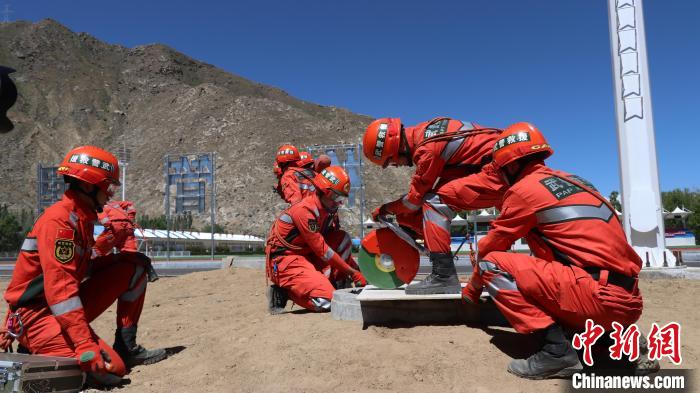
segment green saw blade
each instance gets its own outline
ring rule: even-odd
[[[393,260],[389,254],[374,254],[367,250],[362,245],[360,248],[358,262],[361,272],[369,283],[381,289],[391,289],[396,288],[404,284],[402,280],[398,278]]]

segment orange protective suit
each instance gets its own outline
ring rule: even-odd
[[[23,323],[23,330],[18,333],[16,325],[13,330],[20,335],[17,340],[32,353],[47,355],[75,357],[77,346],[90,342],[98,344],[111,357],[112,373],[123,376],[126,370],[122,359],[94,333],[89,323],[102,313],[118,298],[117,327],[129,327],[137,324],[143,307],[147,278],[145,269],[132,254],[121,254],[91,259],[93,241],[93,223],[97,218],[95,211],[78,199],[74,190],[67,190],[61,200],[47,209],[39,218],[23,243],[12,277],[4,296],[9,305],[9,312],[17,314]]]
[[[438,118],[405,129],[407,142],[416,170],[411,179],[409,192],[402,198],[389,204],[389,210],[395,213],[400,224],[409,227],[423,238],[429,251],[435,253],[450,253],[450,226],[456,212],[496,206],[502,198],[505,184],[500,176],[490,165],[493,146],[499,135],[498,131],[478,131],[485,128],[479,125],[447,118]],[[473,135],[441,139],[441,135],[474,129]]]
[[[553,170],[539,163],[526,166],[518,181],[505,193],[501,214],[492,224],[492,230],[479,243],[480,260],[463,294],[474,302],[484,286],[501,311],[518,332],[527,333],[545,328],[556,322],[570,329],[581,330],[589,317],[609,331],[613,321],[628,325],[635,322],[641,314],[643,306],[642,298],[636,283],[642,261],[626,240],[622,227],[614,211],[585,180],[563,172]],[[524,236],[534,256],[506,252],[516,240]]]
[[[285,289],[293,302],[310,310],[316,310],[311,299],[317,298],[332,299],[334,289],[333,282],[351,278],[352,269],[359,269],[351,254],[351,237],[340,229],[335,212],[330,212],[322,204],[317,195],[313,194],[290,206],[279,215],[273,224],[267,241],[266,254],[267,259],[266,268],[268,278],[275,284]]]
[[[108,255],[115,248],[121,252],[136,252],[138,248],[137,240],[134,233],[135,227],[136,210],[132,201],[114,201],[107,204],[103,207],[103,212],[98,215],[99,221],[105,229],[97,238],[95,242],[94,249],[98,256]]]
[[[279,181],[277,189],[287,203],[292,204],[299,202],[302,199],[307,196],[315,193],[315,187],[312,180],[317,175],[312,169],[306,168],[291,167],[285,168],[284,172]]]

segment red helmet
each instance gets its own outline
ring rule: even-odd
[[[351,185],[349,176],[343,168],[339,166],[329,166],[316,175],[314,182],[319,190],[336,202],[342,202],[342,200],[348,197]]]
[[[277,178],[281,177],[283,173],[282,170],[277,162],[276,161],[273,165],[273,172]]]
[[[553,150],[539,130],[532,124],[525,122],[520,122],[507,127],[495,144],[493,150],[493,160],[496,165],[501,168],[514,161],[520,158],[535,154],[542,154],[542,160],[553,154]]]
[[[110,197],[113,196],[116,189],[120,184],[119,177],[119,167],[118,162],[115,156],[109,152],[97,147],[91,146],[82,146],[73,149],[64,158],[57,170],[57,174],[72,177],[96,186]]]
[[[385,166],[391,162],[397,163],[400,145],[401,123],[400,118],[381,118],[370,123],[365,132],[363,139],[363,152],[366,158],[378,165]]]
[[[300,159],[300,155],[298,150],[295,146],[288,144],[280,146],[277,152],[276,159],[276,163],[279,165],[287,164],[289,163],[298,161]]]
[[[299,152],[300,158],[297,162],[297,166],[301,168],[305,167],[314,163],[314,159],[312,155],[308,152],[304,151]]]

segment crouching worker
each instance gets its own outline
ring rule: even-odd
[[[365,286],[366,282],[351,255],[351,240],[349,235],[340,229],[339,222],[336,215],[338,208],[348,196],[350,188],[349,177],[342,167],[330,166],[314,177],[316,192],[289,207],[281,213],[273,224],[267,240],[266,253],[266,275],[273,285],[268,288],[268,300],[271,313],[278,313],[285,307],[287,299],[309,310],[320,312],[329,311],[334,289],[333,282],[349,279],[357,286]]]
[[[82,369],[87,372],[92,383],[103,385],[118,384],[130,365],[155,362],[166,358],[165,350],[148,351],[136,344],[136,327],[143,307],[147,278],[144,266],[145,256],[135,252],[91,258],[94,243],[93,228],[98,213],[119,186],[119,170],[116,158],[112,154],[97,147],[83,146],[70,151],[57,170],[69,185],[62,199],[44,211],[24,241],[10,282],[4,296],[9,305],[1,345],[8,349],[13,337],[32,354],[77,358]],[[114,347],[109,347],[88,324],[99,316],[118,298],[117,331]]]
[[[109,261],[109,258],[99,258],[118,252],[111,260],[115,260],[123,262],[130,261],[137,263],[135,276],[142,277],[142,273],[145,268],[148,282],[153,282],[160,279],[152,265],[151,259],[144,254],[138,252],[138,243],[135,235],[136,221],[136,211],[133,202],[124,200],[108,202],[98,216],[99,222],[104,226],[104,230],[96,239],[93,248],[93,259]],[[115,334],[115,348],[125,361],[128,367],[141,364],[152,364],[165,358],[166,354],[164,349],[148,351],[135,343],[136,327],[137,325],[118,328]],[[121,296],[117,299],[117,310],[125,308],[135,308],[130,304],[136,301],[140,304],[136,308],[141,309],[145,298],[145,284],[139,283],[144,289],[142,295],[138,295],[139,291]],[[121,322],[118,318],[117,325]],[[124,323],[128,325],[128,320]]]
[[[583,331],[588,318],[610,331],[613,321],[626,327],[637,321],[643,309],[642,297],[637,286],[641,260],[626,240],[620,221],[608,201],[583,179],[545,166],[544,160],[554,153],[539,130],[529,123],[517,123],[506,129],[494,146],[492,159],[509,187],[504,195],[501,214],[492,224],[492,229],[479,243],[479,260],[470,281],[463,291],[464,298],[476,304],[484,286],[499,309],[517,332],[524,334],[537,333],[543,341],[542,349],[527,359],[515,359],[508,366],[509,372],[523,378],[538,379],[569,376],[580,367],[578,356],[563,331]],[[516,240],[524,236],[534,256],[506,252]]]
[[[410,127],[404,127],[399,118],[382,118],[374,121],[367,127],[363,139],[363,154],[372,162],[384,168],[388,166],[416,166],[416,170],[411,179],[408,193],[401,198],[383,205],[372,212],[372,217],[376,222],[382,215],[393,214],[399,224],[412,230],[419,237],[424,239],[432,266],[431,273],[420,282],[408,285],[405,289],[405,294],[416,295],[460,293],[461,289],[451,251],[450,229],[452,220],[458,211],[492,207],[501,201],[504,185],[490,163],[492,147],[502,130],[483,127],[477,124],[446,118],[438,118]]]

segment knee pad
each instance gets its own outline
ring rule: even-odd
[[[311,301],[315,308],[315,311],[321,312],[325,312],[330,311],[331,305],[331,300],[324,298],[317,297],[315,298],[311,298]]]

